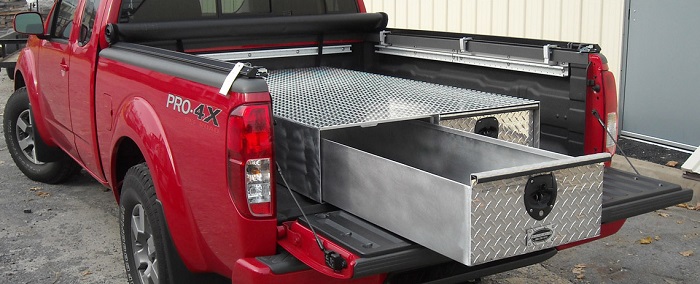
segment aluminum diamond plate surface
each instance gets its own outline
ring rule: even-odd
[[[499,123],[498,135],[498,139],[507,141],[523,145],[536,147],[539,143],[539,134],[538,127],[535,123],[534,115],[535,110],[519,111],[497,113],[490,115],[484,115],[465,117],[440,119],[439,125],[473,133],[478,120],[488,117],[493,117],[497,119]]]
[[[554,171],[558,187],[556,202],[550,214],[542,220],[538,221],[529,216],[525,210],[523,198],[524,189],[529,177],[525,176],[478,184],[472,188],[471,214],[471,245],[470,266],[540,250],[580,240],[598,236],[600,231],[602,204],[603,165],[593,164]],[[535,244],[528,244],[528,230],[549,227],[554,233],[549,240]]]
[[[394,121],[422,118],[443,114],[467,113],[475,111],[494,110],[510,107],[539,104],[535,101],[497,94],[375,74],[344,69],[324,67],[290,69],[271,71],[267,80],[274,103],[274,115],[318,129],[330,129],[361,125],[362,126]]]

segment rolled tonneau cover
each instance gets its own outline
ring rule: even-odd
[[[360,32],[377,32],[386,28],[388,21],[388,16],[384,13],[358,13],[354,14],[311,15],[307,16],[289,16],[250,18],[180,21],[144,23],[125,23],[115,24],[120,40],[131,42],[165,40],[213,38],[248,36],[273,35],[314,34]]]

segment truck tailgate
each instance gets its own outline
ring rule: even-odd
[[[658,180],[611,168],[606,168],[604,173],[603,188],[603,200],[602,223],[606,223],[634,216],[675,205],[680,203],[689,201],[693,194],[692,190],[687,189],[683,189],[678,185]]]

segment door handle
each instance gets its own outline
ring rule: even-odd
[[[69,71],[69,67],[68,64],[64,63],[66,62],[61,62],[60,65],[63,71]]]

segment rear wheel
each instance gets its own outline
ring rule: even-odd
[[[157,197],[153,180],[148,167],[144,162],[130,168],[126,173],[121,191],[120,204],[120,230],[125,267],[129,283],[230,283],[230,280],[214,274],[194,274],[187,269],[172,242],[160,202]]]
[[[64,182],[80,169],[78,165],[69,157],[65,153],[61,152],[59,157],[53,162],[43,162],[37,159],[36,144],[39,137],[35,136],[33,115],[32,114],[26,87],[22,87],[14,92],[8,100],[4,110],[4,134],[9,153],[17,166],[28,178],[36,181],[53,184]]]
[[[125,266],[129,283],[169,283],[168,280],[163,238],[163,230],[160,224],[163,215],[159,207],[152,179],[148,169],[145,164],[140,164],[128,169],[123,184],[120,201],[120,228]]]

